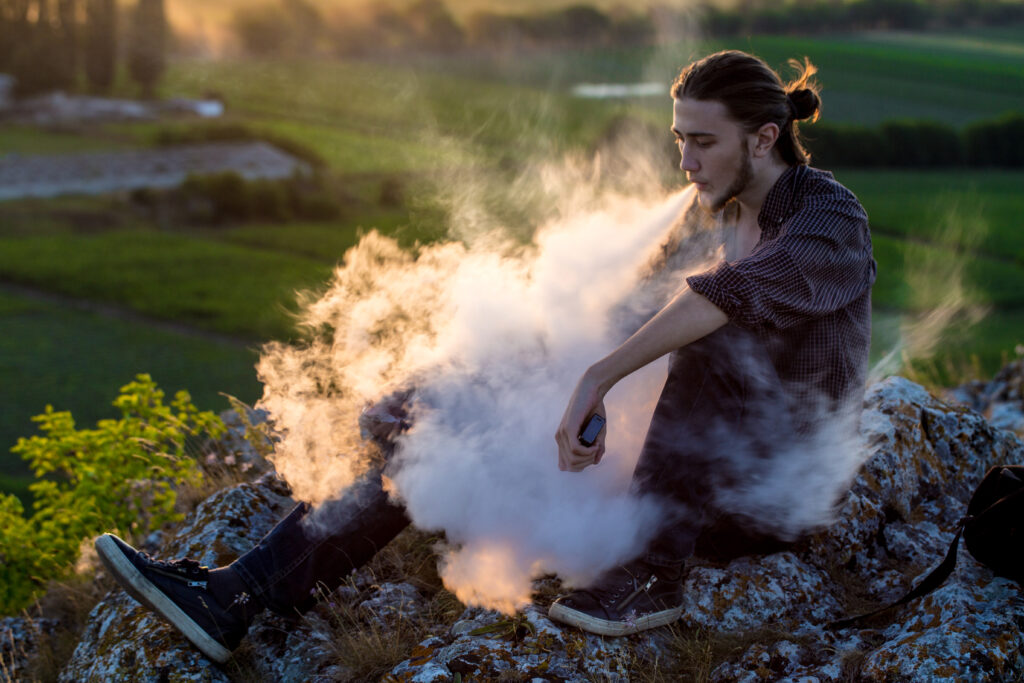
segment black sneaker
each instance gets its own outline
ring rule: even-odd
[[[577,627],[592,633],[608,636],[622,636],[669,624],[679,619],[682,613],[682,593],[681,570],[665,570],[638,560],[606,572],[588,589],[575,591],[556,600],[549,608],[549,616],[554,620]]]
[[[104,534],[95,541],[95,547],[100,558],[115,580],[136,600],[159,615],[176,628],[208,657],[220,663],[225,662],[245,635],[251,618],[245,608],[251,596],[243,592],[231,597],[218,599],[208,590],[209,569],[190,559],[183,559],[172,562],[157,561],[138,551],[112,534]]]

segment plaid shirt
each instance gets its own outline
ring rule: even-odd
[[[866,378],[871,325],[870,293],[876,274],[866,213],[854,195],[829,173],[798,164],[784,172],[769,192],[758,215],[761,238],[749,256],[735,261],[723,262],[707,272],[686,278],[687,285],[723,310],[733,324],[753,331],[763,340],[780,379],[791,391],[791,398],[801,401],[823,396],[835,403],[862,397]]]

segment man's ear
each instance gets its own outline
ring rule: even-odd
[[[762,125],[754,134],[755,138],[753,142],[751,153],[756,158],[766,157],[771,151],[780,134],[779,126],[774,123],[770,122]]]

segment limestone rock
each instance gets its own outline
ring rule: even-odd
[[[987,382],[973,381],[951,390],[948,395],[953,399],[960,402],[985,416],[993,426],[1024,436],[1024,358],[1019,358],[1001,369],[992,380]],[[1024,355],[1024,346],[1017,346],[1018,356]]]
[[[92,610],[87,627],[70,661],[61,674],[60,683],[101,683],[117,680],[128,680],[149,683],[172,680],[201,683],[226,683],[230,680],[224,672],[214,666],[197,650],[191,647],[178,633],[121,591],[116,591]]]
[[[531,605],[513,619],[499,613],[470,609],[456,624],[449,635],[432,637],[418,644],[407,660],[399,664],[383,679],[390,682],[431,683],[438,681],[455,681],[457,674],[463,680],[489,680],[501,675],[517,676],[516,680],[568,681],[628,681],[632,657],[629,639],[606,639],[570,629],[562,629],[551,622],[544,611]],[[466,630],[470,623],[475,628]]]
[[[697,566],[690,571],[684,583],[684,608],[682,621],[685,626],[725,631],[750,630],[776,624],[783,620],[799,623],[806,621],[823,622],[838,616],[842,609],[827,574],[803,561],[790,551],[759,558],[739,558],[723,569]]]
[[[0,673],[4,680],[19,680],[27,668],[30,660],[36,654],[39,640],[52,632],[57,624],[53,620],[21,616],[0,618]]]
[[[415,587],[407,583],[384,583],[378,587],[375,596],[360,603],[359,608],[366,611],[383,626],[387,626],[389,622],[393,622],[397,620],[413,618],[423,609],[423,600]]]

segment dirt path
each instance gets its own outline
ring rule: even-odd
[[[307,164],[265,142],[256,141],[200,144],[126,151],[24,156],[13,154],[0,157],[0,200],[28,197],[51,197],[66,194],[100,194],[144,187],[166,188],[178,186],[191,174],[208,174],[233,171],[249,179],[288,177],[297,172],[304,173],[310,170]]]

